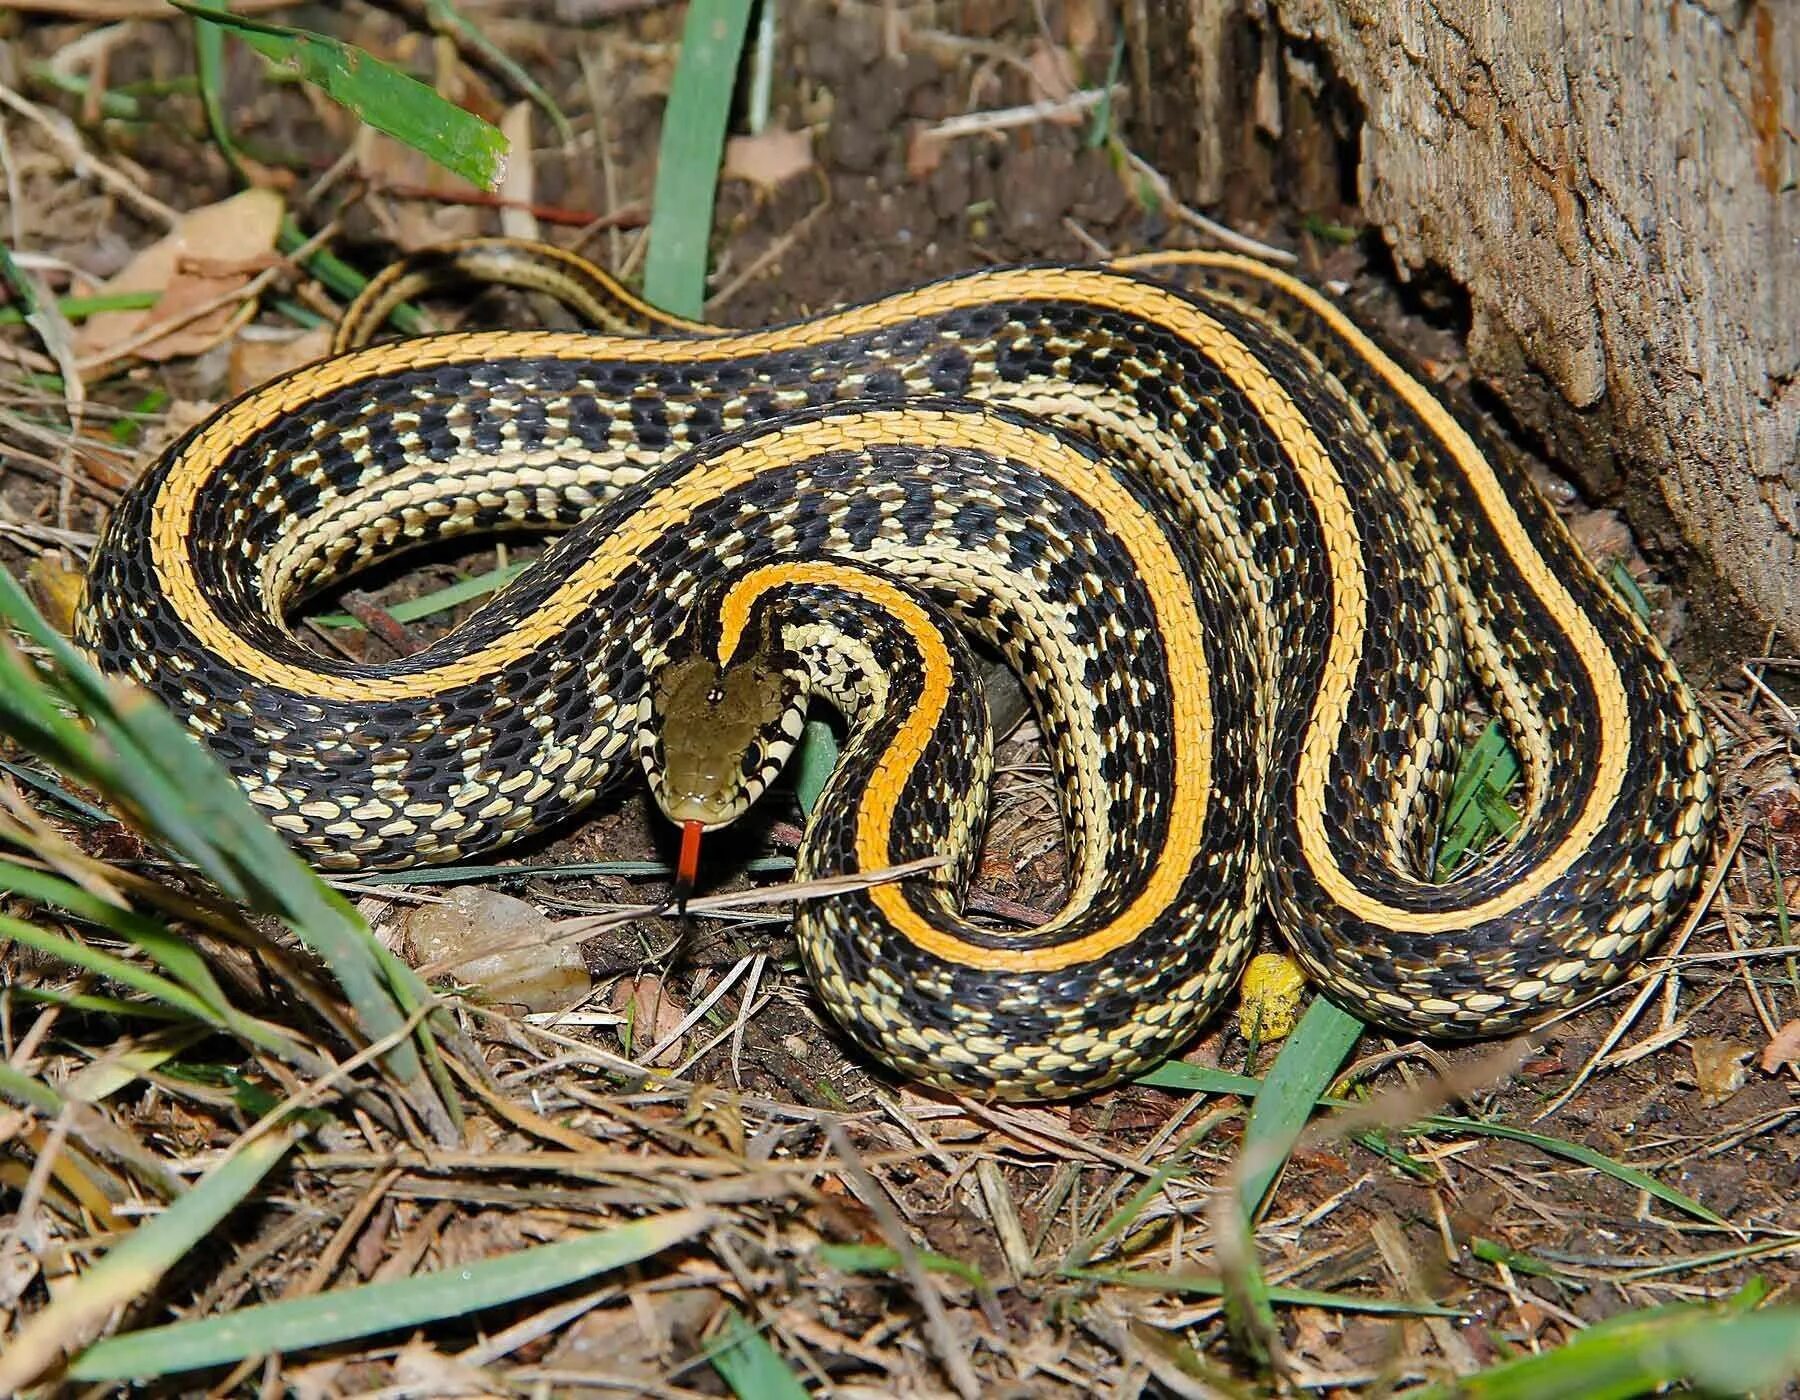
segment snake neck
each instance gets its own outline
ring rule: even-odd
[[[729,572],[704,595],[687,627],[686,654],[717,663],[726,674],[749,665],[778,666],[796,681],[796,690],[768,712],[763,728],[740,755],[746,808],[760,795],[799,734],[798,715],[813,698],[838,711],[849,735],[833,775],[819,798],[798,858],[802,878],[849,873],[928,858],[944,859],[931,881],[944,891],[960,891],[972,872],[992,774],[992,734],[979,667],[964,637],[936,607],[910,586],[845,560],[826,558],[767,562]],[[676,739],[664,714],[662,736],[665,750]]]

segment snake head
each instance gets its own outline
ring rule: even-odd
[[[638,748],[655,800],[672,823],[712,830],[736,820],[758,800],[783,767],[803,731],[807,694],[805,673],[792,654],[767,641],[722,663],[702,650],[674,656],[654,672],[639,714]]]

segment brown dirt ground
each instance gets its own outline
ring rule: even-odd
[[[695,1348],[728,1302],[759,1317],[798,1371],[851,1394],[944,1389],[943,1341],[900,1274],[857,1278],[809,1263],[812,1242],[886,1239],[896,1211],[916,1239],[1001,1281],[991,1294],[945,1279],[931,1287],[980,1378],[1008,1394],[1181,1393],[1177,1344],[1223,1359],[1224,1329],[1210,1301],[1058,1279],[1055,1264],[1204,1120],[1211,1127],[1123,1244],[1100,1253],[1108,1267],[1213,1272],[1202,1185],[1228,1161],[1243,1119],[1213,1100],[1130,1086],[1055,1110],[977,1112],[914,1093],[860,1059],[820,1018],[781,924],[643,922],[585,947],[597,979],[648,969],[690,1007],[746,956],[768,954],[752,1015],[736,983],[701,1029],[742,1026],[683,1074],[717,1090],[627,1092],[580,1074],[511,1023],[485,1039],[500,1072],[520,1071],[532,1105],[627,1153],[768,1163],[833,1153],[823,1122],[841,1121],[868,1171],[815,1171],[804,1188],[744,1172],[740,1194],[715,1193],[730,1223],[676,1264],[662,1259],[482,1364],[501,1393],[600,1383],[662,1395],[721,1392]],[[1595,1148],[1697,1197],[1732,1223],[1705,1228],[1609,1178],[1521,1144],[1474,1138],[1407,1138],[1402,1166],[1352,1142],[1307,1149],[1291,1165],[1257,1241],[1272,1277],[1302,1286],[1396,1293],[1411,1285],[1472,1315],[1440,1330],[1318,1309],[1285,1310],[1282,1330],[1300,1383],[1342,1394],[1554,1342],[1628,1306],[1722,1296],[1757,1274],[1791,1290],[1800,1246],[1800,1072],[1763,1072],[1755,1060],[1776,1027],[1800,1015],[1800,983],[1782,959],[1687,961],[1625,1033],[1613,1060],[1568,1094],[1609,1041],[1625,997],[1553,1027],[1519,1073],[1465,1108]],[[1105,6],[992,0],[888,8],[800,0],[782,8],[770,125],[815,128],[816,167],[771,191],[727,180],[719,197],[710,318],[751,327],[974,265],[1178,244],[1192,235],[1177,216],[1140,202],[1082,126],[1039,122],[947,142],[928,171],[909,133],[941,118],[1036,100],[1055,44],[1096,82],[1113,44]],[[647,1177],[428,1162],[383,1143],[333,1139],[332,1153],[283,1176],[130,1319],[135,1326],[283,1295],[330,1240],[345,1253],[325,1282],[452,1264],[671,1198]],[[559,17],[622,7],[568,2],[469,6],[487,33],[553,91],[577,132],[566,149],[537,120],[536,201],[597,216],[645,204],[682,12],[653,5],[574,26]],[[234,53],[230,105],[246,150],[314,228],[341,217],[338,252],[372,268],[395,237],[419,240],[499,227],[493,210],[384,192],[426,179],[388,151],[323,181],[351,134],[341,115]],[[1686,951],[1713,955],[1777,939],[1779,905],[1800,906],[1800,805],[1794,724],[1732,658],[1709,657],[1707,701],[1723,748],[1726,834],[1743,842]],[[57,410],[6,370],[0,552],[16,571],[62,543],[78,558],[112,493],[195,409],[227,397],[234,360],[221,350],[128,371],[90,389],[99,414],[164,388],[175,406],[124,454],[87,453],[66,488],[44,440],[19,436],[18,415]],[[106,120],[49,87],[37,68],[95,32],[88,24],[0,14],[14,87],[78,120],[81,139],[177,209],[225,197],[235,187],[189,96],[144,99],[144,121]],[[152,222],[78,177],[40,126],[8,116],[15,245],[104,275],[156,236]],[[1305,232],[1303,215],[1354,224],[1354,209],[1292,210],[1271,202],[1254,234],[1297,249],[1311,275],[1348,284],[1348,299],[1456,383],[1461,376],[1454,302],[1392,286],[1365,241],[1343,248]],[[1053,802],[1027,736],[1017,739],[982,878],[994,900],[1053,908],[1062,880]],[[461,1323],[365,1350],[352,1345],[230,1382],[327,1396],[413,1382],[416,1394],[449,1393],[448,1364],[477,1334]],[[429,76],[486,115],[510,101],[504,84],[382,10],[309,6],[291,12]],[[636,794],[614,799],[576,829],[505,857],[536,863],[669,855]],[[180,1156],[230,1141],[231,1116],[164,1087],[118,1106],[121,1116]],[[193,71],[180,25],[142,22],[106,51],[105,80],[115,91]],[[559,917],[655,896],[642,879],[502,881]],[[384,607],[499,562],[490,549],[461,551],[360,582]],[[1593,545],[1627,555],[1679,647],[1681,612],[1606,511],[1570,506]],[[639,231],[545,224],[547,234],[631,272]],[[1439,1056],[1368,1034],[1376,1087],[1412,1084]],[[1269,1062],[1222,1019],[1186,1055],[1192,1061],[1257,1072]],[[716,848],[718,862],[792,847],[792,813],[780,813]],[[1474,1257],[1477,1236],[1552,1263],[1556,1277],[1537,1277]],[[527,1152],[530,1139],[480,1118],[478,1148]],[[551,312],[499,298],[472,314],[540,324]],[[1711,1093],[1706,1061],[1744,1061],[1742,1087]],[[542,1299],[482,1316],[483,1336],[540,1313]],[[407,904],[389,890],[362,907],[391,928]],[[1792,660],[1755,673],[1794,702]],[[1708,1262],[1703,1256],[1744,1244],[1766,1244],[1763,1257]],[[14,1179],[0,1176],[0,1230],[19,1203]],[[8,982],[49,975],[12,953]],[[620,1053],[613,1030],[570,1030]],[[22,1314],[43,1301],[40,1282],[16,1301]],[[337,1239],[359,1199],[375,1205]]]

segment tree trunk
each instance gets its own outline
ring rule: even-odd
[[[1729,631],[1758,648],[1770,628],[1789,645],[1800,644],[1800,7],[1789,0],[1530,0],[1408,0],[1133,0],[1128,27],[1150,102],[1141,139],[1193,199],[1230,208],[1229,189],[1311,168],[1291,147],[1318,134],[1304,111],[1324,75],[1352,93],[1361,118],[1356,178],[1363,218],[1382,231],[1402,272],[1437,267],[1468,291],[1470,364],[1526,429],[1537,432],[1589,493],[1619,498],[1641,533],[1704,569],[1691,603],[1714,602]]]

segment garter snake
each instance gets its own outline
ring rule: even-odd
[[[807,693],[846,710],[852,735],[798,855],[802,878],[948,856],[939,872],[803,905],[795,924],[813,982],[844,1027],[905,1073],[984,1094],[1055,1097],[1113,1080],[1175,1049],[1234,984],[1263,909],[1315,980],[1358,1015],[1428,1035],[1492,1035],[1535,1021],[1613,981],[1665,931],[1701,871],[1715,809],[1711,749],[1693,697],[1644,623],[1597,576],[1520,471],[1327,297],[1295,278],[1236,255],[1197,253],[973,272],[768,331],[712,333],[623,299],[622,326],[674,335],[470,331],[373,345],[299,369],[232,402],[170,449],[117,506],[94,558],[78,631],[103,664],[136,677],[177,710],[295,845],[329,870],[452,861],[557,823],[646,759],[678,819],[722,818],[778,767]],[[992,757],[964,631],[1001,649],[1029,692],[1051,752],[1072,862],[1067,904],[1041,929],[989,929],[959,912],[987,804]],[[313,652],[286,623],[299,600],[400,549],[513,527],[562,531],[543,557],[466,623],[409,658],[367,665]],[[1441,886],[1423,878],[1428,810],[1466,667],[1502,718],[1528,773],[1522,833],[1483,864]],[[669,791],[668,764],[724,781],[724,795]],[[567,259],[534,272],[560,291]]]

